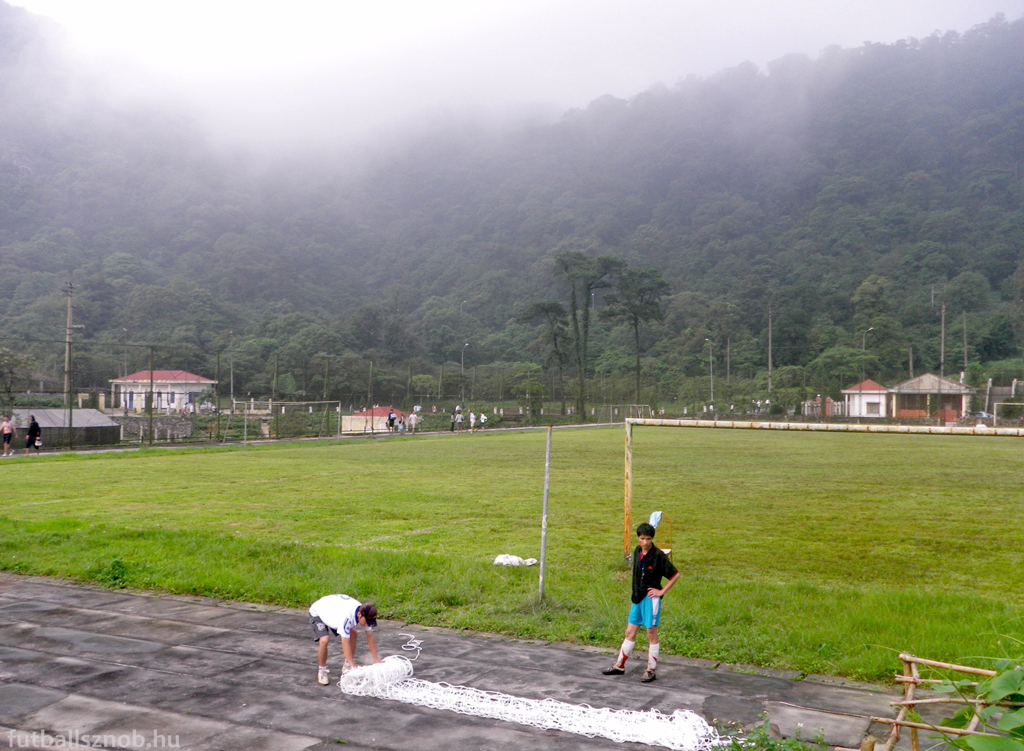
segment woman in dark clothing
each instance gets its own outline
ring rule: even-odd
[[[40,443],[41,429],[33,414],[29,418],[29,426],[26,438],[25,450],[25,454],[28,455],[31,448],[35,448],[38,455],[40,448]]]

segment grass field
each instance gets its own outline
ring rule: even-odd
[[[467,434],[201,450],[161,450],[73,457],[5,459],[0,465],[0,568],[28,573],[51,574],[128,586],[302,606],[330,591],[374,599],[388,617],[423,623],[612,646],[618,644],[628,604],[628,572],[621,561],[622,428],[557,431],[554,436],[546,602],[536,603],[537,569],[507,569],[490,565],[497,553],[538,557],[544,432]],[[1024,495],[1021,491],[1024,444],[1015,439],[638,428],[635,433],[634,522],[662,509],[674,520],[674,559],[684,576],[666,600],[660,639],[666,652],[734,662],[877,679],[891,675],[900,649],[939,659],[965,660],[1020,651],[1024,632]]]

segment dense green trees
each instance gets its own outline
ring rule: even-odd
[[[63,283],[76,283],[76,321],[85,325],[78,384],[98,387],[121,370],[146,367],[149,344],[161,345],[159,365],[211,372],[217,350],[234,364],[237,394],[269,395],[276,379],[300,396],[412,393],[412,377],[429,375],[442,393],[462,359],[506,395],[513,380],[564,396],[562,372],[573,376],[572,397],[582,417],[588,390],[603,400],[619,375],[633,382],[616,399],[706,405],[711,341],[715,372],[745,383],[744,399],[765,396],[770,307],[773,363],[803,393],[833,393],[864,373],[886,383],[908,376],[912,349],[916,372],[940,368],[939,315],[947,309],[946,372],[961,370],[964,324],[971,378],[1012,378],[1024,341],[1024,57],[1024,22],[997,18],[968,32],[780,59],[763,71],[749,65],[641,93],[627,101],[606,96],[552,124],[502,132],[466,127],[426,132],[400,146],[383,144],[358,172],[319,159],[226,155],[206,147],[198,126],[170,112],[118,108],[82,94],[76,72],[33,17],[0,1],[0,310],[9,346],[34,356],[39,376],[56,377],[63,359],[57,345],[22,342],[63,339]],[[543,299],[566,307],[564,330],[530,306]],[[654,285],[647,303],[623,282]],[[514,363],[541,364],[547,376]],[[542,342],[531,321],[545,320]]]

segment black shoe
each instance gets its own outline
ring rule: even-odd
[[[603,670],[601,674],[608,675],[623,675],[625,672],[624,668],[613,665]]]
[[[654,681],[656,678],[656,673],[654,669],[647,668],[644,673],[640,680],[644,683],[648,683]]]

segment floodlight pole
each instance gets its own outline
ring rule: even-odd
[[[709,345],[709,361],[710,383],[710,403],[712,408],[712,412],[714,412],[714,388],[713,365],[713,344],[709,338],[705,340]]]
[[[874,331],[874,327],[870,327],[864,331],[862,335],[862,367],[861,380],[862,382],[866,379],[865,370],[866,346],[866,334],[872,331]]]
[[[462,348],[460,366],[460,403],[465,403],[464,392],[464,356],[465,350],[469,345],[468,341]]]
[[[543,601],[545,580],[546,562],[546,547],[548,518],[551,456],[552,436],[553,426],[549,425],[547,430],[543,500],[541,535],[539,582],[539,601]]]

